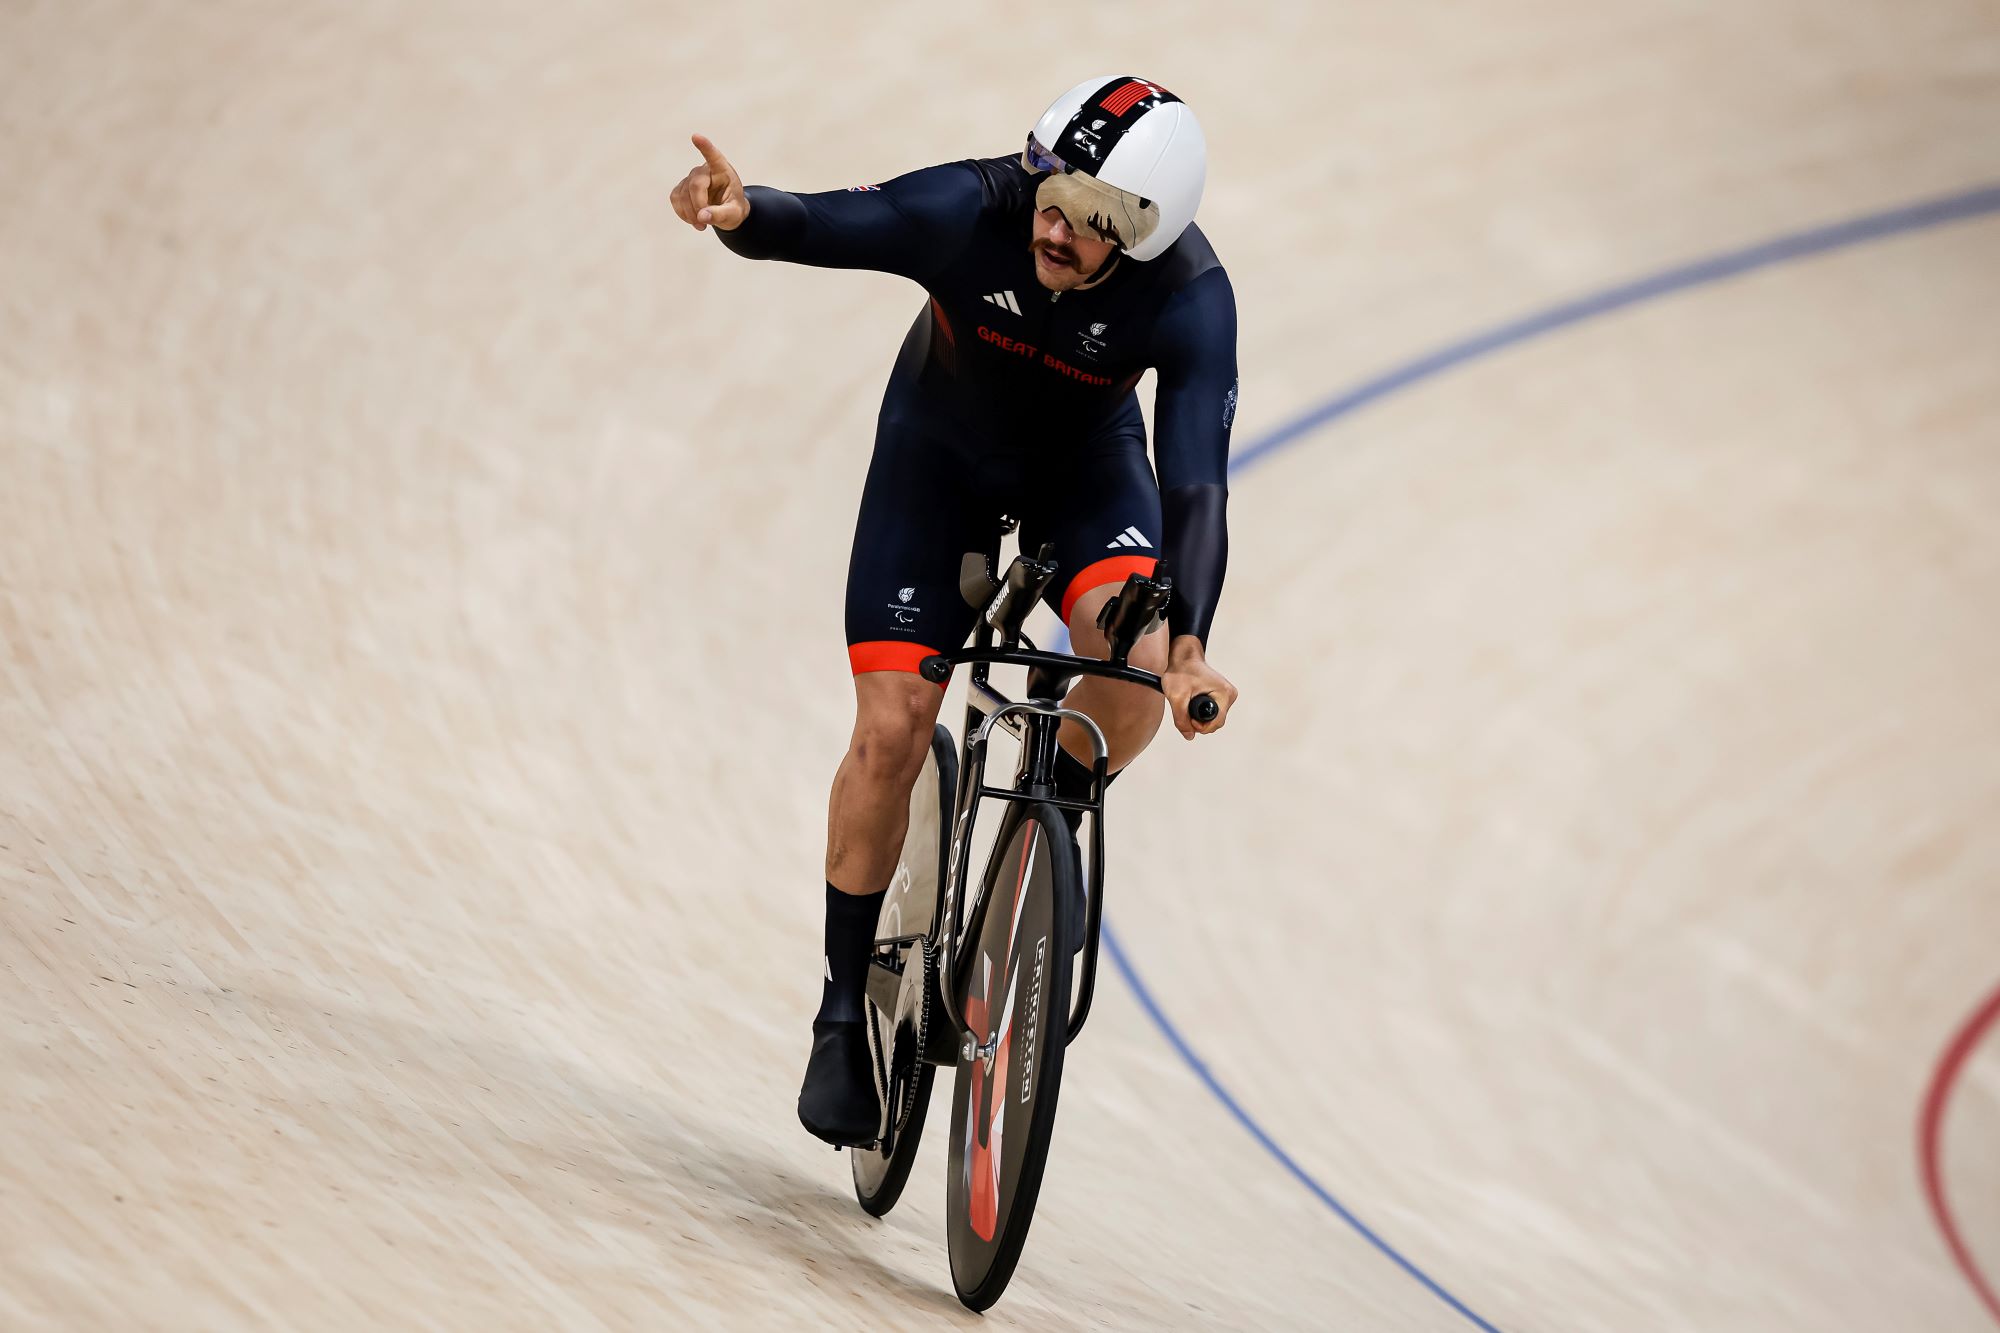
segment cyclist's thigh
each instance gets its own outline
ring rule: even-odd
[[[1142,429],[1123,429],[1094,439],[1071,455],[1058,458],[1038,481],[1034,502],[1022,522],[1022,549],[1031,550],[1044,541],[1052,542],[1059,570],[1045,597],[1068,624],[1073,605],[1085,594],[1107,584],[1121,584],[1131,573],[1152,574],[1158,561],[1162,529],[1160,498]]]
[[[915,671],[924,657],[960,648],[974,623],[977,611],[963,599],[959,586],[960,571],[968,552],[988,559],[997,544],[998,511],[979,497],[960,452],[908,416],[884,411],[861,502],[848,573],[846,600],[846,633],[852,672]]]

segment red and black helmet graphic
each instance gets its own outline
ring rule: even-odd
[[[1125,133],[1154,107],[1182,100],[1153,82],[1129,76],[1111,80],[1086,99],[1049,148],[1073,170],[1095,176]]]

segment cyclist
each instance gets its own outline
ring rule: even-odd
[[[960,592],[963,566],[995,556],[1002,514],[1018,516],[1023,551],[1051,541],[1060,571],[1049,593],[1080,655],[1109,655],[1095,616],[1131,572],[1151,574],[1163,558],[1175,582],[1167,632],[1142,639],[1130,661],[1162,676],[1175,727],[1187,737],[1221,728],[1238,693],[1204,655],[1227,563],[1225,457],[1237,399],[1234,292],[1211,246],[1193,222],[1205,179],[1206,142],[1191,109],[1156,82],[1126,77],[1088,80],[1049,105],[1018,154],[929,167],[879,184],[810,195],[746,185],[707,137],[692,136],[703,159],[672,191],[676,215],[743,257],[892,273],[918,281],[930,296],[903,343],[883,400],[846,581],[846,629],[857,720],[830,795],[823,995],[797,1112],[808,1131],[839,1146],[873,1140],[880,1116],[865,1039],[864,980],[877,917],[905,835],[909,797],[927,752],[943,692],[916,673],[924,657],[963,645],[978,613]],[[1147,746],[1161,723],[1162,698],[1139,686],[1086,678],[1068,696],[1103,729],[1115,773]],[[1058,779],[1066,796],[1087,790],[1089,742],[1073,721],[1064,725]],[[1147,368],[1157,370],[1155,473],[1134,385]],[[1222,709],[1207,725],[1189,718],[1189,699],[1206,691]]]

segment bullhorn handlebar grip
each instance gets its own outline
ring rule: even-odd
[[[1204,724],[1212,721],[1220,714],[1219,706],[1212,696],[1205,693],[1194,696],[1190,701],[1189,714],[1193,721]]]
[[[951,664],[941,655],[932,655],[923,659],[919,666],[920,674],[929,682],[941,685],[948,681],[952,673]]]

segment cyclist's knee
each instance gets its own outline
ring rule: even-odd
[[[937,687],[912,673],[882,672],[856,677],[857,715],[849,753],[866,775],[881,781],[911,780],[920,768],[931,738],[942,696]]]

